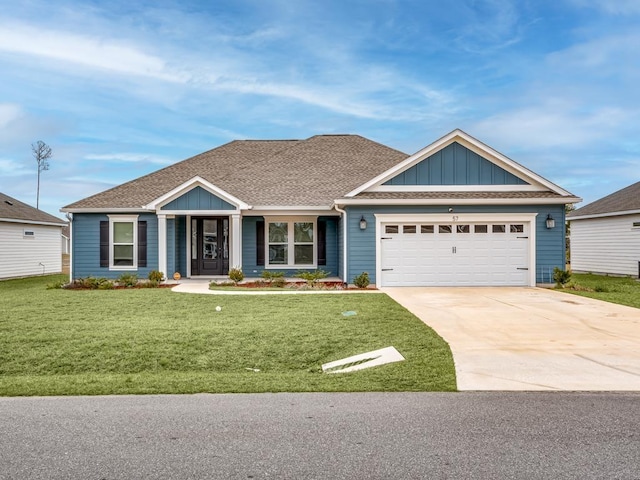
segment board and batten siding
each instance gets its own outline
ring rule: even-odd
[[[24,223],[0,222],[0,278],[11,278],[60,273],[62,269],[62,258],[61,235],[62,227],[58,226],[37,225]],[[25,231],[33,232],[33,235],[25,235]]]
[[[553,270],[555,267],[564,268],[565,262],[565,231],[564,226],[565,214],[563,205],[548,205],[536,206],[522,205],[500,206],[468,206],[455,206],[455,213],[485,213],[489,214],[504,213],[537,213],[536,222],[536,283],[552,283]],[[368,272],[373,285],[376,281],[376,221],[375,214],[439,214],[448,213],[448,207],[438,206],[408,206],[404,207],[382,206],[367,206],[365,207],[347,207],[348,216],[347,239],[348,244],[347,253],[347,271],[348,283],[353,283],[353,278],[363,272]],[[546,218],[549,213],[555,220],[555,229],[546,229]],[[359,226],[361,216],[367,221],[367,229],[361,230]]]
[[[111,270],[107,267],[100,267],[100,221],[109,221],[108,214],[76,213],[73,216],[72,239],[72,272],[73,278],[100,277],[115,279],[124,273],[136,273],[140,279],[146,279],[150,271],[158,269],[158,224],[156,215],[149,213],[131,213],[138,216],[138,221],[147,221],[147,266],[132,270]],[[126,213],[118,212],[120,214],[126,215]]]
[[[588,272],[606,274],[638,276],[640,257],[640,227],[633,227],[633,223],[640,223],[640,214],[635,215],[628,215],[577,220],[570,220],[570,242],[571,248],[570,255],[572,272]]]

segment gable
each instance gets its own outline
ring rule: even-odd
[[[383,183],[383,185],[528,185],[528,183],[457,142],[453,142],[449,145]]]
[[[218,196],[211,193],[199,186],[195,187],[177,198],[162,206],[159,210],[235,210],[236,207]]]

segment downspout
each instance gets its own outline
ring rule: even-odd
[[[67,212],[65,215],[69,223],[69,282],[71,283],[73,280],[73,214]]]
[[[337,204],[334,204],[334,209],[338,212],[342,214],[343,218],[343,282],[348,285],[347,270],[347,214],[346,210],[344,210],[338,207]]]

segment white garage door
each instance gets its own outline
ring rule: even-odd
[[[381,224],[380,240],[381,256],[381,286],[528,286],[529,272],[529,222],[428,223],[424,222],[400,223],[386,222]]]

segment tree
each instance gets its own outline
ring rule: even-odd
[[[43,141],[40,140],[35,143],[31,145],[34,158],[36,159],[38,171],[37,172],[37,199],[36,208],[39,209],[40,176],[41,172],[49,169],[49,165],[48,160],[52,155],[52,151],[50,147]]]

